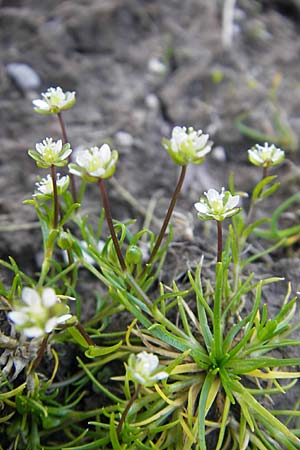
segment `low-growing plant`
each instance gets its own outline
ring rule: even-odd
[[[173,280],[168,285],[161,280],[161,271],[172,237],[170,221],[189,164],[202,164],[212,147],[208,135],[190,128],[174,127],[170,141],[164,138],[163,145],[174,162],[182,168],[158,235],[147,228],[132,232],[131,221],[124,223],[113,220],[105,179],[113,177],[119,154],[106,143],[73,153],[67,138],[62,112],[75,104],[75,92],[64,93],[61,88],[51,88],[33,103],[37,113],[57,115],[63,139],[46,138],[28,153],[39,167],[49,171],[46,177],[39,180],[32,198],[25,202],[35,208],[41,226],[44,256],[37,279],[26,275],[12,258],[0,263],[13,272],[11,285],[1,285],[1,301],[10,325],[10,334],[0,333],[1,357],[0,398],[2,409],[0,424],[2,449],[57,450],[61,449],[168,450],[291,450],[300,448],[297,402],[287,410],[274,409],[272,398],[294,387],[299,377],[300,358],[279,357],[278,352],[300,345],[295,333],[298,329],[297,302],[289,283],[279,311],[274,317],[269,317],[266,287],[284,279],[252,273],[250,264],[273,251],[299,232],[299,225],[283,231],[277,226],[280,215],[289,205],[280,205],[271,218],[256,219],[256,206],[276,192],[279,186],[275,176],[268,173],[270,167],[280,164],[285,157],[284,152],[273,144],[257,145],[248,151],[250,162],[262,169],[262,177],[251,193],[246,211],[242,204],[245,193],[235,191],[233,176],[229,182],[229,190],[210,188],[193,207],[199,219],[216,221],[216,266],[208,268],[204,256],[179,280]],[[81,208],[87,183],[97,183],[103,207],[96,231],[89,223]],[[272,246],[253,254],[248,252],[248,242],[258,237],[272,238]],[[80,273],[84,269],[99,287],[96,292],[80,292]],[[96,304],[87,322],[82,323],[82,310],[89,296],[95,296]],[[55,168],[68,166],[70,174],[58,175]],[[102,229],[106,219],[110,235],[106,238]],[[230,219],[225,238],[223,224],[225,219]],[[79,187],[75,182],[75,177],[82,180]]]

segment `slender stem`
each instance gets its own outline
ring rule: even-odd
[[[65,124],[61,113],[60,111],[57,115],[61,130],[62,136],[62,140],[64,145],[69,142],[67,136]],[[70,180],[70,184],[72,197],[74,202],[76,202],[77,195],[76,194],[75,176],[71,173],[69,174]],[[69,163],[71,162],[70,155],[69,157]]]
[[[217,262],[222,262],[222,222],[220,221],[216,221],[217,223],[218,237],[218,241],[217,258]]]
[[[36,358],[33,363],[31,370],[32,371],[37,369],[41,362],[46,349],[49,336],[48,333],[43,339]]]
[[[148,260],[147,264],[151,264],[155,257],[158,251],[164,236],[170,220],[172,214],[179,194],[181,190],[184,180],[186,174],[186,170],[187,166],[182,166],[180,176],[178,180],[177,184],[172,197],[164,220],[158,237],[154,247],[150,256]]]
[[[111,235],[117,256],[121,267],[123,271],[126,271],[126,266],[119,244],[114,228],[111,214],[107,195],[106,190],[103,179],[99,178],[98,183],[101,193],[104,208],[107,222]]]
[[[142,385],[140,384],[138,384],[136,389],[134,393],[128,402],[126,407],[122,414],[120,421],[117,428],[117,434],[119,435],[120,433],[125,420],[130,408],[136,399],[140,390]]]
[[[51,178],[52,178],[53,190],[53,229],[57,229],[58,225],[59,208],[58,199],[57,186],[56,177],[56,173],[55,166],[52,164],[50,168]]]
[[[95,343],[89,335],[85,330],[83,326],[79,321],[76,325],[77,330],[79,331],[89,345],[94,346],[95,346]]]
[[[263,174],[262,179],[265,179],[267,176],[268,168],[269,167],[265,166],[263,168]]]

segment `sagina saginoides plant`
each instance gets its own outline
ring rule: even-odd
[[[1,448],[10,449],[143,450],[294,450],[300,448],[297,402],[282,410],[275,409],[272,399],[292,389],[300,375],[296,368],[300,363],[300,358],[288,356],[288,348],[299,346],[300,341],[292,335],[300,326],[295,319],[297,299],[291,296],[291,286],[287,283],[287,293],[275,317],[270,317],[264,297],[267,286],[283,279],[273,276],[265,277],[249,271],[249,264],[269,253],[300,232],[299,225],[281,230],[277,224],[286,203],[274,212],[269,230],[267,218],[256,218],[256,207],[276,191],[280,185],[275,175],[267,173],[284,160],[285,152],[271,143],[258,144],[248,151],[250,163],[262,168],[261,180],[253,188],[244,208],[242,186],[236,192],[232,176],[227,190],[212,186],[190,205],[199,220],[214,220],[217,225],[216,254],[210,256],[210,270],[206,270],[207,248],[202,258],[182,276],[165,285],[161,271],[172,237],[172,229],[169,225],[189,164],[202,164],[209,155],[212,145],[208,134],[191,127],[175,126],[169,139],[163,139],[163,146],[181,171],[158,234],[147,228],[132,230],[131,221],[120,222],[112,217],[106,179],[113,177],[117,169],[118,153],[107,141],[87,146],[73,155],[62,114],[69,113],[76,100],[75,92],[53,86],[33,102],[35,113],[57,116],[62,136],[47,137],[33,147],[28,153],[47,174],[36,183],[33,195],[25,203],[34,207],[40,223],[43,242],[43,258],[38,276],[28,276],[12,258],[0,263],[14,273],[11,286],[0,285],[1,300],[10,325],[10,332],[0,334],[2,353],[0,357]],[[84,206],[85,188],[89,182],[99,186],[102,210],[96,230],[90,225]],[[269,249],[266,244],[258,254],[249,253],[249,238],[253,244],[257,236],[271,236],[274,241]],[[91,286],[90,290],[83,289],[80,283],[83,271],[87,271]],[[89,302],[88,321],[82,322],[82,309]],[[108,235],[102,225],[107,219]],[[75,299],[73,306],[69,305],[69,298]],[[62,174],[55,173],[59,166]]]

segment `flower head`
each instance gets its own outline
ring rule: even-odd
[[[70,109],[74,104],[76,100],[75,96],[75,92],[65,92],[59,87],[54,88],[50,87],[46,92],[41,94],[42,99],[37,99],[33,100],[34,109],[37,113],[44,114],[57,114],[64,110]]]
[[[144,351],[136,355],[134,354],[130,354],[128,361],[128,370],[132,378],[133,379],[140,384],[149,386],[154,384],[158,381],[164,379],[168,377],[168,373],[164,371],[159,371],[159,360],[157,356],[151,353],[150,354]]]
[[[199,202],[194,205],[198,213],[198,218],[205,220],[215,219],[213,220],[221,221],[227,218],[232,216],[241,210],[237,207],[239,200],[239,195],[232,196],[230,192],[225,191],[223,187],[219,194],[215,189],[209,189],[205,194],[206,198],[201,198]]]
[[[15,323],[17,330],[23,332],[24,335],[29,338],[38,338],[50,333],[60,324],[64,323],[73,316],[69,312],[69,307],[60,301],[52,288],[45,288],[39,291],[32,288],[25,287],[22,292],[22,300],[14,303],[14,311],[8,313],[8,316],[11,321]]]
[[[205,156],[211,151],[211,145],[208,134],[203,134],[201,130],[196,131],[191,127],[188,128],[176,126],[172,131],[172,135],[171,140],[163,139],[163,145],[167,150],[174,161],[181,166],[191,163],[196,164],[201,164],[204,160]]]
[[[41,143],[36,143],[36,150],[29,150],[28,153],[36,162],[37,166],[41,168],[48,168],[52,165],[59,166],[63,166],[67,164],[67,160],[68,156],[72,153],[72,149],[71,149],[69,144],[63,145],[61,140],[55,141],[51,138],[45,138]]]
[[[36,197],[40,199],[48,199],[52,197],[53,193],[53,184],[52,177],[48,174],[46,178],[42,178],[39,182],[36,183],[36,190],[34,194],[33,193],[33,197]],[[57,191],[58,195],[62,195],[67,189],[69,185],[70,180],[68,175],[60,177],[60,173],[57,173],[56,179]]]
[[[111,150],[108,144],[103,144],[100,148],[96,147],[91,147],[90,149],[80,150],[77,153],[75,158],[76,164],[70,163],[69,166],[70,172],[76,175],[80,176],[88,181],[93,182],[97,181],[100,178],[108,178],[112,176],[115,170],[116,164],[118,157],[118,152],[115,150]]]
[[[248,156],[251,163],[257,166],[267,167],[277,165],[282,162],[285,157],[285,152],[277,147],[273,144],[269,145],[267,142],[263,145],[256,144],[252,149],[248,150]]]

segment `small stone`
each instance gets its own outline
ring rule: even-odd
[[[14,82],[21,91],[26,92],[36,90],[40,86],[41,82],[39,75],[28,65],[23,63],[11,63],[6,65],[6,70],[9,76]]]
[[[221,162],[225,162],[226,160],[226,153],[224,147],[220,146],[215,146],[217,147],[214,147],[211,153],[212,158],[216,160],[217,161]]]
[[[160,103],[158,97],[154,94],[148,94],[145,99],[145,103],[148,108],[153,111],[158,112]]]
[[[119,145],[126,147],[130,147],[133,145],[134,139],[132,135],[127,132],[123,131],[118,131],[115,135],[116,140]]]
[[[149,71],[156,74],[161,75],[165,74],[167,70],[166,65],[156,58],[151,58],[148,62],[148,67]]]

